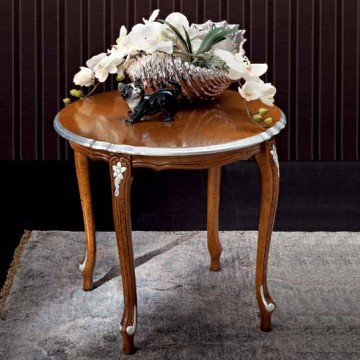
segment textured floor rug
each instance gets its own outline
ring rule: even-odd
[[[136,338],[137,352],[132,359],[360,359],[360,233],[274,233],[269,268],[269,281],[271,293],[279,306],[273,316],[273,332],[260,333],[257,307],[254,292],[254,272],[256,248],[256,232],[221,232],[223,249],[221,272],[210,272],[205,232],[135,232],[133,236],[138,290],[138,326]],[[118,328],[122,305],[122,293],[114,233],[98,233],[98,258],[96,272],[97,288],[90,292],[81,291],[82,283],[78,265],[83,253],[84,234],[71,232],[33,232],[22,255],[20,267],[16,275],[0,321],[0,359],[114,359],[123,358]]]

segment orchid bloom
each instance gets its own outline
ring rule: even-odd
[[[263,103],[269,106],[272,106],[274,102],[274,97],[276,90],[274,86],[269,83],[264,83],[262,80],[258,79],[256,80],[251,80],[246,82],[243,86],[238,88],[239,93],[244,99],[248,101],[260,99]]]
[[[181,13],[177,12],[173,12],[166,17],[165,21],[174,26],[180,33],[184,34],[184,29],[188,32],[190,27],[189,23],[188,18],[187,20],[186,16]]]
[[[122,25],[120,29],[119,36],[116,40],[116,44],[119,46],[120,44],[121,46],[124,41],[127,35],[127,31],[126,27]]]
[[[90,86],[94,83],[95,77],[94,79],[94,74],[92,70],[86,67],[80,67],[80,71],[74,75],[73,82],[77,85],[89,87]]]
[[[255,80],[265,73],[268,67],[267,64],[251,64],[244,55],[243,50],[238,53],[234,54],[228,51],[220,49],[215,49],[213,53],[225,62],[229,69],[228,77],[233,80],[238,80],[244,78],[246,81]]]
[[[123,63],[125,57],[129,57],[129,56],[138,51],[128,42],[127,30],[125,26],[121,26],[119,34],[119,36],[116,41],[116,45],[112,45],[114,46],[107,52],[113,57],[114,61],[114,62],[117,67]]]
[[[160,11],[161,10],[157,9],[153,11],[148,20],[147,20],[143,18],[143,20],[144,24],[148,24],[150,22],[154,22],[158,16]]]
[[[234,54],[228,51],[220,49],[215,49],[213,53],[214,53],[214,55],[218,57],[225,62],[228,67],[228,77],[232,80],[238,80],[242,78],[243,77],[244,71],[243,62],[244,60],[241,53]]]
[[[94,56],[86,62],[86,65],[94,72],[95,76],[100,82],[104,82],[107,78],[110,72],[111,73],[116,73],[117,71],[117,67],[114,62],[115,58],[111,56],[107,56],[106,53],[102,53]]]
[[[138,24],[134,26],[129,34],[127,35],[125,43],[130,47],[134,48],[138,51],[143,51],[147,53],[152,53],[158,50],[171,54],[173,51],[173,43],[167,36],[166,30],[166,26],[158,22],[153,21],[149,21],[145,24]]]

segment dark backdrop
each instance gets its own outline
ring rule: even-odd
[[[279,155],[282,160],[359,160],[359,80],[360,0],[160,0],[154,1],[86,0],[0,0],[0,25],[1,29],[0,48],[0,102],[1,110],[0,133],[0,159],[35,160],[62,160],[68,158],[68,145],[53,132],[52,118],[61,106],[61,100],[72,86],[72,76],[90,56],[106,50],[116,39],[120,25],[125,24],[128,28],[151,13],[152,9],[161,8],[161,18],[175,10],[184,12],[192,22],[201,22],[210,18],[214,20],[226,19],[247,29],[246,51],[253,62],[267,62],[269,66],[268,80],[274,83],[279,91],[275,100],[288,116],[288,126],[279,137]],[[106,84],[104,88],[109,89],[115,84]]]

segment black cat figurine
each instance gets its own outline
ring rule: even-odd
[[[179,83],[173,79],[169,79],[167,82],[172,85],[173,85],[174,89],[168,88],[163,88],[146,96],[142,85],[141,80],[137,79],[134,83],[128,84],[119,83],[118,88],[120,93],[127,103],[131,110],[129,113],[130,118],[125,122],[128,124],[133,124],[140,121],[144,116],[151,115],[161,112],[164,114],[163,122],[168,122],[172,120],[177,111],[177,99],[181,91],[181,87]]]

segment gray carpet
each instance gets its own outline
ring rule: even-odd
[[[274,233],[269,268],[269,281],[271,293],[279,306],[273,316],[273,332],[264,334],[258,330],[259,321],[253,286],[256,242],[256,232],[221,232],[223,248],[222,272],[210,272],[205,232],[135,232],[133,236],[137,268],[138,300],[138,326],[136,338],[137,352],[132,359],[360,359],[360,233]],[[33,232],[24,253],[0,322],[0,359],[123,359],[118,328],[122,305],[122,295],[114,233],[98,233],[98,257],[96,275],[99,286],[91,292],[83,292],[78,264],[83,252],[83,233],[63,232]]]

